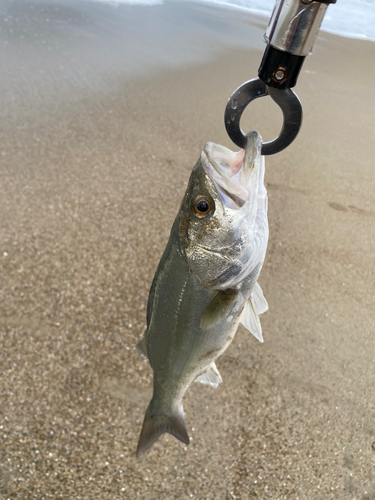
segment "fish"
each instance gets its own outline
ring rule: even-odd
[[[169,433],[188,446],[189,439],[182,402],[183,397],[193,380],[216,387],[223,381],[214,361],[228,348],[241,322],[261,343],[263,339],[259,316],[268,309],[268,304],[257,281],[264,261],[268,242],[267,193],[264,182],[265,162],[261,153],[262,139],[258,131],[248,133],[245,149],[235,152],[223,146],[210,142],[206,143],[193,169],[178,213],[172,227],[169,239],[156,271],[150,290],[147,307],[147,326],[143,336],[137,345],[137,350],[148,359],[153,371],[153,396],[146,410],[136,453],[137,458],[149,449],[163,433]]]

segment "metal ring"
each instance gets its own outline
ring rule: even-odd
[[[261,151],[263,155],[269,155],[277,153],[286,148],[296,137],[300,129],[302,122],[302,106],[296,94],[290,88],[282,90],[266,86],[264,82],[257,78],[244,83],[232,94],[228,101],[225,111],[225,125],[228,135],[236,145],[243,149],[246,147],[246,136],[240,126],[240,120],[243,112],[249,103],[255,99],[269,95],[281,109],[283,114],[283,125],[280,133],[278,137],[271,141],[263,143]]]

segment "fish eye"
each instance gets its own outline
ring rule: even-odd
[[[208,202],[204,200],[202,200],[197,203],[196,207],[198,211],[203,213],[208,211],[209,207]]]
[[[192,212],[195,217],[200,218],[205,218],[212,214],[214,210],[214,205],[213,200],[212,200],[207,197],[200,195],[193,199],[191,206]]]

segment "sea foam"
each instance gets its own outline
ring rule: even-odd
[[[335,4],[329,5],[321,29],[325,31],[347,37],[371,40],[375,42],[375,0],[340,0]],[[269,18],[275,4],[275,0],[194,0],[198,3],[213,4],[245,11],[249,12]],[[163,4],[165,0],[95,0],[112,4],[129,4],[146,6]]]

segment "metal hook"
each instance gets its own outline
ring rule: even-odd
[[[282,90],[269,87],[258,77],[242,84],[231,96],[228,101],[225,111],[225,124],[228,135],[236,145],[243,149],[246,147],[246,136],[240,126],[240,121],[243,111],[252,100],[269,95],[281,109],[283,114],[283,125],[279,135],[276,139],[262,144],[261,155],[269,155],[277,153],[284,149],[294,140],[298,133],[302,123],[302,106],[296,94],[289,88]]]

